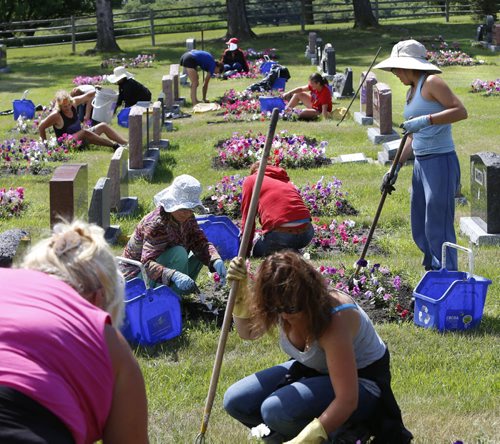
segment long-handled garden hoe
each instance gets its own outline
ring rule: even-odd
[[[356,277],[357,277],[361,268],[365,266],[365,259],[367,251],[371,241],[381,213],[387,196],[389,193],[388,187],[385,187],[382,192],[381,198],[373,221],[365,244],[362,252],[357,264],[356,270],[353,276],[350,280],[350,283]],[[395,175],[397,166],[399,162],[402,153],[409,133],[404,133],[397,151],[390,169],[390,179]]]
[[[232,281],[225,312],[214,363],[207,397],[204,410],[200,431],[195,440],[195,444],[201,444],[205,443],[205,436],[215,396],[223,358],[226,343],[232,320],[232,314],[239,283],[236,281]],[[262,157],[260,161],[260,165],[256,181],[253,190],[249,209],[239,249],[238,256],[245,259],[255,218],[261,188],[267,162],[275,132],[279,115],[279,110],[274,108],[271,116],[271,120]]]

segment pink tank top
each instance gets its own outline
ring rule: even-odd
[[[59,417],[72,433],[76,443],[92,443],[101,438],[111,406],[114,378],[111,360],[104,336],[104,327],[111,322],[108,314],[89,303],[64,282],[38,271],[0,268],[0,385],[9,386],[30,397]]]

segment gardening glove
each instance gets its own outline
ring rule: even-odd
[[[218,259],[213,263],[213,267],[218,274],[220,278],[220,282],[223,286],[224,285],[226,281],[226,277],[227,273],[224,263],[222,259]]]
[[[318,418],[316,418],[311,422],[293,439],[283,444],[320,444],[327,440],[328,438],[327,434]]]
[[[194,280],[187,275],[179,271],[175,271],[171,278],[171,282],[173,282],[177,287],[180,290],[185,294],[196,293],[199,291]]]
[[[405,130],[406,132],[411,133],[415,133],[424,128],[431,125],[431,122],[430,115],[424,115],[418,117],[412,118],[404,122],[403,122],[402,126]]]
[[[389,195],[390,194],[395,190],[395,189],[394,185],[397,179],[399,171],[401,167],[401,163],[398,163],[394,171],[394,173],[391,177],[391,171],[389,170],[383,177],[382,183],[380,189],[381,193],[383,193],[385,189]]]
[[[235,303],[233,309],[233,316],[246,319],[251,317],[248,305],[248,300],[249,298],[247,284],[247,272],[244,259],[240,257],[236,257],[231,260],[226,278],[230,281],[239,281],[238,290],[235,299]]]

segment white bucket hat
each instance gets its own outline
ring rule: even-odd
[[[441,73],[441,70],[426,59],[427,53],[425,46],[416,40],[409,40],[401,41],[393,46],[391,54],[389,58],[377,64],[375,68],[381,69],[386,71],[390,71],[394,68],[411,69],[425,71],[432,73]]]
[[[113,74],[107,76],[107,80],[112,83],[116,83],[122,79],[126,77],[128,79],[135,77],[131,73],[126,70],[124,66],[117,66],[119,67],[114,68]]]
[[[153,199],[155,206],[162,206],[166,212],[173,212],[177,210],[184,209],[198,210],[198,212],[203,213],[207,212],[200,199],[202,188],[200,182],[192,176],[184,174],[175,178],[171,185],[155,195]]]

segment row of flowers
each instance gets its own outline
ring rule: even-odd
[[[107,82],[107,76],[103,75],[99,75],[97,76],[78,76],[74,78],[72,82],[75,86],[88,85],[98,86],[103,84]]]
[[[496,96],[500,95],[500,77],[494,81],[484,81],[480,79],[476,79],[472,82],[471,87],[473,93],[481,93],[487,96],[492,96],[490,95]]]
[[[270,164],[287,168],[308,168],[323,163],[327,160],[326,153],[327,141],[322,141],[318,143],[315,139],[310,139],[305,136],[292,134],[285,130],[274,136],[269,161]],[[218,151],[217,160],[218,164],[224,167],[239,168],[245,168],[249,166],[260,159],[266,142],[266,135],[260,133],[254,134],[250,131],[242,134],[235,132],[231,138],[219,142],[216,146]]]
[[[111,58],[103,60],[101,64],[101,68],[106,69],[110,69],[119,66],[123,66],[126,68],[148,68],[152,67],[154,62],[156,58],[156,54],[140,54],[132,58]]]
[[[446,66],[472,66],[482,64],[484,64],[484,61],[479,59],[474,58],[462,51],[458,50],[439,50],[435,51],[427,51],[427,59],[432,63],[436,65],[441,67]]]
[[[279,51],[275,48],[268,48],[261,50],[257,50],[253,48],[248,48],[244,53],[246,58],[250,60],[265,59],[263,58],[267,57],[271,59],[277,59],[278,57],[277,51]]]
[[[26,205],[24,198],[24,188],[21,187],[15,188],[12,187],[8,189],[4,188],[0,188],[0,219],[4,219],[19,216],[24,209]]]
[[[303,200],[309,209],[312,216],[334,216],[342,214],[356,214],[356,212],[348,201],[348,193],[342,190],[342,182],[338,179],[334,177],[326,183],[323,176],[316,183],[309,183],[297,188]],[[238,175],[232,175],[230,176],[225,176],[213,186],[208,187],[210,194],[208,201],[214,205],[213,214],[226,215],[234,219],[241,218],[241,206],[243,178]]]
[[[64,134],[57,139],[53,137],[49,139],[44,143],[40,140],[29,139],[23,136],[20,140],[13,139],[5,140],[0,146],[0,169],[4,169],[7,173],[16,174],[27,172],[33,174],[37,174],[46,166],[47,162],[63,161],[67,161],[70,157],[71,152],[81,149],[82,145],[82,140],[76,140],[72,135]]]

